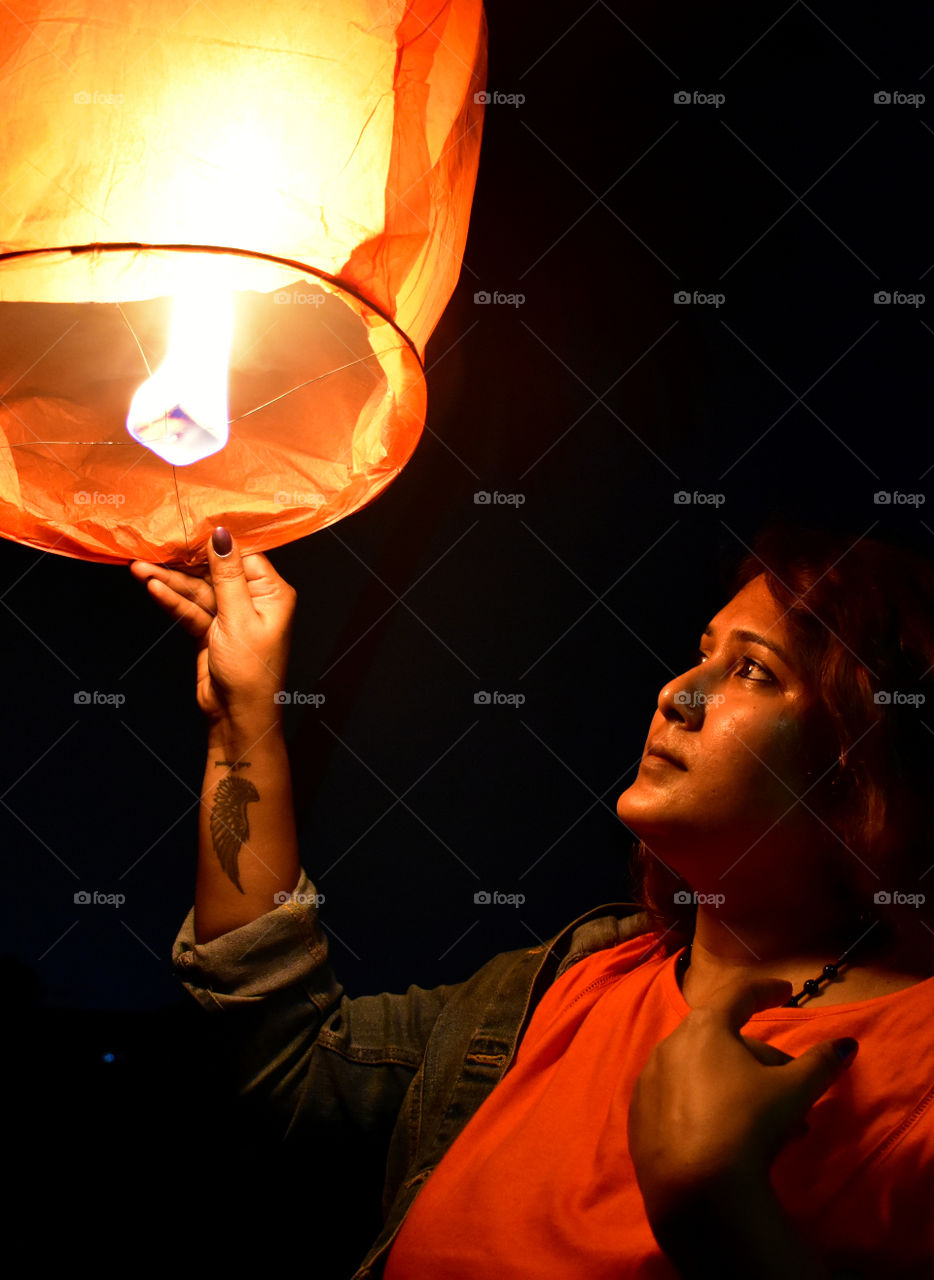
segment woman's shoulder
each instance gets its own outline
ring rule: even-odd
[[[575,982],[590,982],[604,976],[622,975],[645,963],[663,964],[678,948],[671,936],[651,927],[648,916],[644,915],[641,922],[631,917],[624,919],[604,918],[590,923],[602,926],[598,929],[579,928],[572,937],[571,944],[557,971],[555,982],[574,974]]]
[[[631,902],[608,903],[594,908],[565,927],[551,942],[562,954],[558,977],[568,968],[593,953],[620,945],[635,937],[646,937],[657,928],[649,914],[639,903]]]

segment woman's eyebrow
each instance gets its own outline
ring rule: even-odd
[[[748,643],[760,644],[774,653],[785,665],[794,670],[795,666],[784,649],[774,642],[753,631],[746,629],[736,629],[729,633],[730,637]],[[701,635],[714,638],[715,634],[714,629],[708,626]]]

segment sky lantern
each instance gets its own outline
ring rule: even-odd
[[[478,164],[486,70],[486,24],[481,0],[305,0],[260,6],[253,0],[148,0],[146,5],[73,3],[64,10],[43,0],[9,0],[0,15],[0,535],[39,549],[110,564],[138,558],[180,565],[206,559],[205,542],[218,523],[232,528],[244,552],[268,550],[330,524],[368,503],[396,477],[417,444],[425,418],[424,348],[458,280]]]

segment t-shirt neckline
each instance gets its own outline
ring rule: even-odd
[[[763,1021],[808,1020],[818,1016],[857,1011],[867,1007],[890,1003],[917,994],[919,988],[926,987],[930,993],[934,993],[934,976],[890,993],[857,1001],[835,1003],[822,1008],[817,1006],[801,1008],[778,1006],[751,1014],[750,1021]],[[677,980],[677,962],[686,950],[685,946],[664,961],[662,977],[663,988],[669,1001],[682,1017],[693,1009],[685,999]]]

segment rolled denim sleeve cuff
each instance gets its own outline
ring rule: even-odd
[[[171,960],[173,971],[190,994],[207,1010],[217,1012],[234,1005],[261,999],[296,984],[304,986],[310,1000],[323,1007],[333,997],[334,979],[326,969],[327,939],[318,924],[318,894],[303,868],[297,883],[288,900],[250,922],[206,942],[196,943],[194,928],[195,908],[190,909],[172,945]],[[326,971],[330,980],[321,980]]]

